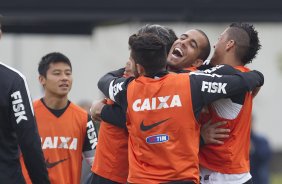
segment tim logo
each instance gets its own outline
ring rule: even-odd
[[[17,124],[18,124],[23,120],[27,120],[25,109],[25,105],[24,107],[22,97],[20,91],[15,91],[17,92],[14,92],[11,96],[13,100],[12,103],[14,114],[15,115]]]
[[[156,135],[150,136],[146,138],[146,142],[150,144],[156,144],[166,142],[169,140],[169,136],[165,134],[160,134]]]

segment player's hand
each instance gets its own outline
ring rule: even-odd
[[[211,121],[208,122],[201,126],[201,135],[206,145],[207,144],[223,144],[225,143],[221,140],[229,137],[229,135],[230,129],[224,128],[218,128],[221,126],[226,124],[228,122],[222,121],[224,122],[219,122],[212,124],[211,125]]]
[[[130,57],[129,59],[126,63],[124,74],[125,77],[130,77],[134,76],[133,70],[132,67],[132,61]]]
[[[106,103],[107,100],[105,99],[97,101],[95,101],[93,102],[91,107],[90,110],[90,115],[93,121],[101,121],[101,112],[103,108]]]

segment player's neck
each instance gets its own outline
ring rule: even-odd
[[[242,64],[242,62],[234,56],[232,55],[226,55],[226,57],[224,57],[221,64],[225,64],[229,65],[233,67],[237,66],[241,66]]]
[[[234,59],[233,61],[232,59],[227,62],[224,63],[233,67],[238,66],[242,66],[243,65],[241,61]]]
[[[63,97],[47,96],[46,94],[43,98],[43,100],[47,107],[48,107],[52,109],[57,110],[62,109],[66,107],[68,103],[68,99],[67,96]]]

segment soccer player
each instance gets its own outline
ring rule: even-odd
[[[177,73],[181,73],[193,71],[205,61],[209,55],[210,47],[209,39],[203,31],[196,29],[189,30],[184,33],[172,44],[176,37],[174,33],[169,36],[163,26],[155,25],[147,25],[139,30],[139,33],[149,32],[158,34],[163,40],[168,42],[167,50],[171,49],[168,56],[168,69]],[[100,126],[105,127],[105,131],[100,131],[99,141],[101,146],[105,151],[100,153],[100,148],[98,143],[95,162],[92,169],[94,173],[106,176],[108,178],[120,175],[124,173],[123,180],[118,181],[122,183],[125,183],[127,175],[127,171],[125,165],[128,163],[126,154],[120,154],[117,158],[116,152],[121,153],[127,151],[127,140],[122,144],[122,140],[125,140],[128,136],[127,135],[122,139],[122,135],[116,135],[115,132],[119,130],[119,128],[115,128],[108,124],[103,125],[103,122]],[[92,117],[99,121],[101,118],[105,121],[119,126],[118,121],[125,121],[125,116],[117,104],[104,106],[103,99],[102,102],[98,102],[92,106]],[[223,138],[228,135],[223,134],[228,129],[217,128],[224,123],[220,122],[207,127],[203,130],[209,132],[204,134],[201,140],[205,143],[214,143],[221,142],[217,137]],[[100,178],[100,180],[96,179],[94,183],[105,183],[101,176],[96,176],[93,178]],[[125,70],[126,74],[130,69],[132,62],[128,61]],[[113,155],[111,157],[99,156],[100,155],[105,155],[105,153]],[[124,145],[119,147],[116,148],[116,145]],[[111,179],[117,182],[119,179]],[[168,31],[173,32],[169,28]],[[118,141],[115,137],[119,137]],[[104,169],[106,165],[108,169]],[[98,166],[103,164],[103,167]],[[102,110],[102,117],[100,116]],[[113,181],[106,181],[110,183]]]
[[[129,170],[128,183],[167,183],[172,182],[199,183],[199,168],[198,164],[199,136],[199,127],[197,119],[203,106],[217,99],[235,94],[252,89],[263,84],[263,77],[259,72],[237,73],[231,76],[224,76],[196,73],[192,75],[168,73],[166,69],[166,57],[165,45],[158,37],[153,34],[142,34],[138,35],[132,35],[129,39],[129,43],[131,50],[131,57],[135,63],[133,68],[140,76],[136,78],[118,78],[123,74],[124,70],[119,70],[108,73],[100,79],[98,86],[104,94],[122,106],[127,113],[127,126],[129,134]]]
[[[44,96],[40,99],[34,101],[34,106],[35,114],[43,151],[45,157],[51,183],[56,184],[79,184],[80,180],[82,163],[82,157],[83,155],[91,166],[92,164],[97,141],[97,133],[94,125],[90,117],[86,111],[73,103],[68,98],[68,93],[70,92],[72,85],[72,66],[70,60],[65,55],[55,52],[46,55],[42,58],[38,66],[39,80],[44,89]]]
[[[212,123],[219,121],[227,121],[227,124],[223,126],[230,129],[229,138],[223,140],[224,144],[218,145],[211,145],[211,144],[201,147],[199,157],[201,168],[201,183],[206,184],[210,183],[217,184],[227,183],[232,184],[248,184],[252,183],[251,179],[249,158],[252,104],[253,94],[250,92],[242,92],[242,93],[214,102],[210,105],[210,112],[212,119]],[[250,71],[245,65],[251,62],[255,58],[257,53],[261,46],[259,41],[258,34],[253,25],[245,23],[232,23],[220,36],[215,46],[215,50],[211,60],[211,65],[224,64],[229,65],[242,72]]]
[[[10,184],[24,184],[25,181],[21,171],[21,167],[19,159],[19,153],[22,153],[25,165],[32,182],[36,184],[49,184],[48,174],[40,144],[40,139],[34,117],[33,107],[31,101],[30,95],[25,76],[18,71],[0,62],[0,84],[1,88],[0,97],[0,151],[0,179],[1,183]],[[2,34],[0,24],[0,39]]]
[[[172,45],[168,54],[167,63],[168,64],[167,69],[172,72],[181,73],[187,73],[195,70],[202,65],[209,55],[210,51],[210,43],[208,38],[206,34],[202,30],[196,29],[191,29],[182,34]],[[92,106],[92,117],[99,120],[100,118],[115,125],[123,124],[118,121],[125,121],[125,115],[122,115],[122,110],[118,109],[118,106],[114,106],[110,107],[109,105],[104,106],[102,101],[98,102]],[[222,141],[216,138],[224,138],[229,136],[224,133],[228,133],[229,129],[218,128],[220,126],[226,123],[224,122],[220,122],[211,125],[207,123],[201,129],[201,139],[202,143],[211,144],[222,144]],[[159,31],[155,33],[163,33]],[[169,46],[167,49],[169,50]],[[125,71],[127,70],[125,67]]]
[[[127,154],[128,150],[128,133],[124,126],[120,127],[115,126],[108,123],[105,121],[100,123],[99,139],[96,151],[95,160],[92,169],[93,174],[90,179],[90,183],[97,184],[109,184],[126,183],[128,174],[128,158]],[[171,29],[158,25],[144,25],[137,33],[155,33],[166,42],[166,45],[168,52],[176,38],[177,38],[175,34]],[[126,65],[125,70],[126,71],[122,74],[126,77],[132,76],[131,66],[132,62],[130,57]],[[125,117],[114,114],[107,115],[108,118],[119,119]],[[119,109],[120,107],[116,104],[107,107],[113,109]],[[106,103],[111,104],[114,103],[108,100]],[[120,121],[125,121],[124,119]],[[100,120],[100,118],[97,119]]]

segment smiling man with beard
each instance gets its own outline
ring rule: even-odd
[[[207,36],[202,30],[196,29],[191,29],[182,34],[181,35],[174,43],[171,48],[167,59],[168,70],[171,71],[178,73],[187,72],[197,70],[195,69],[203,64],[203,63],[208,57],[210,53],[210,44],[209,40]]]

